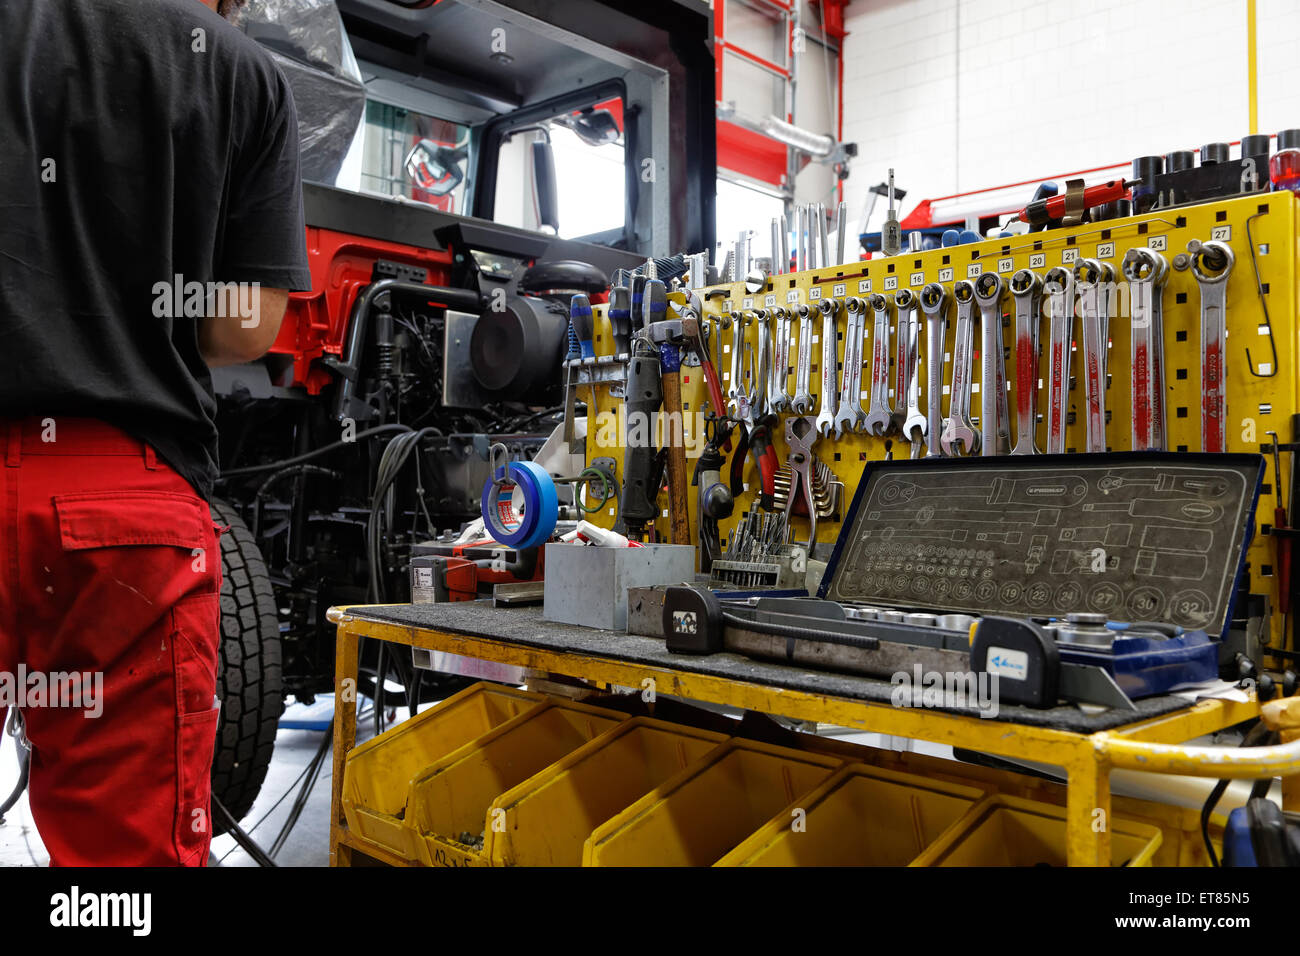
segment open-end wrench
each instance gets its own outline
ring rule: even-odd
[[[973,314],[975,306],[975,292],[973,284],[967,280],[960,280],[953,285],[953,296],[957,303],[957,313],[948,417],[945,421],[940,440],[940,446],[944,455],[973,454],[979,449],[980,436],[970,419],[973,346]]]
[[[927,424],[926,428],[927,448],[926,457],[938,457],[940,437],[942,432],[942,393],[947,302],[946,288],[935,281],[924,286],[919,296],[921,308],[926,318],[926,343]]]
[[[727,393],[727,415],[734,421],[745,420],[748,407],[748,396],[743,376],[743,357],[745,342],[744,332],[746,323],[743,313],[733,311],[730,315],[732,326],[732,337],[729,387]]]
[[[1002,321],[1000,301],[1004,286],[1001,276],[993,272],[983,272],[975,283],[974,295],[981,314],[981,455],[990,456],[1007,453],[999,440],[999,422],[1007,420],[1005,374],[999,374],[999,365],[1003,355]]]
[[[926,436],[928,423],[927,418],[919,409],[920,374],[919,349],[920,321],[918,297],[905,288],[895,295],[897,314],[898,334],[904,337],[905,372],[903,390],[896,400],[896,405],[904,411],[899,430],[904,439],[912,444],[915,458],[919,455],[920,446]]]
[[[837,316],[841,303],[836,298],[826,298],[818,304],[822,316],[820,377],[821,381],[819,414],[816,419],[816,431],[824,438],[828,438],[831,432],[836,426],[836,391],[835,378],[836,366]]]
[[[1049,406],[1046,451],[1050,454],[1064,453],[1065,448],[1070,370],[1070,353],[1075,307],[1075,287],[1073,271],[1060,267],[1054,267],[1045,276],[1044,289],[1048,302],[1049,328],[1048,373]]]
[[[868,301],[874,313],[871,357],[871,383],[869,391],[869,408],[863,426],[867,433],[879,437],[885,436],[891,426],[892,414],[888,399],[889,381],[888,371],[889,357],[889,329],[888,300],[881,294],[872,294]]]
[[[1042,279],[1029,269],[1020,269],[1012,275],[1009,285],[1015,302],[1017,440],[1011,451],[1012,455],[1037,455],[1036,436],[1039,325],[1041,301]]]
[[[1199,286],[1201,309],[1202,446],[1204,452],[1226,452],[1226,365],[1224,359],[1226,343],[1226,294],[1227,282],[1235,262],[1235,257],[1230,247],[1223,242],[1191,240],[1188,244],[1188,264]],[[1216,272],[1206,272],[1206,268],[1220,270]]]
[[[773,406],[772,378],[771,337],[766,310],[754,310],[751,314],[758,331],[758,345],[759,365],[754,379],[755,389],[752,405],[755,418],[777,414],[777,410]]]
[[[844,354],[842,365],[842,382],[834,425],[836,439],[840,438],[845,431],[860,431],[867,416],[861,406],[861,385],[862,353],[866,305],[860,297],[849,297],[846,301],[846,322]]]
[[[1074,267],[1074,277],[1078,296],[1084,358],[1084,372],[1086,440],[1084,449],[1089,452],[1106,452],[1105,417],[1105,369],[1102,309],[1102,286],[1108,282],[1107,271],[1111,268],[1109,264],[1086,258],[1078,261]]]
[[[792,411],[798,415],[807,415],[813,410],[814,402],[810,389],[812,349],[813,310],[807,304],[799,304],[795,310],[799,317],[799,335],[795,379],[795,394],[791,403]]]
[[[1131,349],[1131,439],[1133,450],[1163,450],[1165,446],[1163,411],[1162,337],[1157,322],[1159,318],[1156,302],[1163,294],[1163,286],[1168,274],[1168,262],[1161,254],[1145,247],[1133,247],[1127,251],[1122,262],[1122,271],[1129,283],[1132,328]]]
[[[790,410],[791,404],[791,397],[788,392],[790,345],[790,320],[788,311],[780,306],[771,310],[770,314],[775,322],[774,337],[772,341],[773,351],[771,368],[772,374],[769,391],[769,403],[773,410],[779,413]]]

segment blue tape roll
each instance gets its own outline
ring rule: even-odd
[[[558,517],[558,498],[554,483],[545,470],[531,461],[512,462],[496,470],[494,478],[506,478],[498,488],[491,479],[485,483],[481,504],[481,513],[488,531],[496,542],[519,549],[536,547],[547,541],[554,531]],[[523,509],[517,509],[513,503],[516,489],[522,491]]]

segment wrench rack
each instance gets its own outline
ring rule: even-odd
[[[754,295],[741,282],[698,290],[710,324],[734,311],[815,306],[823,299],[882,294],[891,298],[890,405],[895,408],[896,293],[905,289],[917,296],[926,284],[937,281],[947,289],[942,411],[949,414],[956,318],[952,284],[995,271],[1006,283],[1017,270],[1028,268],[1043,278],[1051,268],[1090,258],[1110,265],[1120,274],[1125,253],[1134,246],[1156,250],[1170,262],[1193,241],[1222,241],[1236,256],[1226,289],[1226,452],[1269,453],[1272,430],[1283,443],[1300,438],[1291,425],[1300,408],[1297,354],[1300,332],[1297,280],[1297,198],[1287,191],[1157,211],[1141,216],[774,276]],[[1201,293],[1192,270],[1170,269],[1163,291],[1164,402],[1168,451],[1202,450]],[[1113,451],[1131,449],[1131,325],[1128,316],[1113,315],[1109,322],[1105,385],[1106,446]],[[866,461],[908,457],[912,446],[896,434],[881,437],[848,431],[838,440],[824,437],[812,448],[853,495]],[[1279,538],[1268,534],[1278,483],[1270,458],[1247,560],[1252,593],[1267,593],[1275,607],[1278,597],[1274,568]],[[1067,394],[1064,451],[1082,454],[1087,446],[1083,330],[1078,316],[1072,322],[1071,382]],[[1001,296],[1002,337],[1012,442],[1016,434],[1016,359],[1013,297],[1008,288]],[[703,447],[692,413],[707,409],[709,402],[700,368],[682,365],[682,391],[687,449]],[[1047,449],[1049,325],[1043,309],[1039,334],[1035,442],[1040,452]],[[752,458],[745,468],[746,489],[729,520],[720,523],[723,541],[757,494],[758,477]],[[731,331],[725,331],[720,355],[715,334],[708,343],[725,392],[731,387]],[[866,307],[861,397],[867,409],[872,349],[872,311]],[[820,400],[821,321],[815,320],[810,344],[814,398]],[[791,323],[787,392],[794,395],[799,326],[797,316]],[[613,350],[603,306],[597,308],[596,349],[603,355]],[[819,543],[836,541],[841,521],[821,519],[816,530]],[[837,315],[837,386],[843,361],[846,309]],[[622,448],[588,441],[588,457],[622,457]],[[782,465],[790,453],[784,442],[786,410],[772,436]],[[597,394],[597,412],[617,412],[618,400],[602,389]],[[920,390],[925,413],[925,323],[922,315]],[[1274,647],[1282,636],[1281,614],[1270,616]],[[1290,489],[1290,456],[1282,456],[1283,489]],[[751,322],[744,341],[756,352],[759,334]],[[978,388],[982,383],[980,354],[974,355],[971,368]],[[972,393],[971,412],[979,428],[980,391]],[[613,521],[613,508],[591,519],[609,526]],[[806,531],[805,519],[794,518],[794,536]],[[667,510],[657,524],[661,537],[667,534]],[[694,529],[696,502],[692,492],[689,505]]]

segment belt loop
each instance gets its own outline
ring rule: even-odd
[[[144,443],[144,462],[146,470],[156,470],[157,466],[156,455],[154,449],[148,443]]]
[[[7,424],[6,467],[18,467],[21,462],[21,454],[23,426],[21,421],[10,420]]]

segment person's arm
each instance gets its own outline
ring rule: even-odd
[[[198,331],[199,349],[207,365],[212,368],[251,362],[264,355],[275,341],[287,306],[288,290],[245,286],[242,292],[233,286],[218,293],[221,298],[215,305],[215,314],[200,319]]]
[[[281,72],[271,66],[263,78],[270,83],[261,99],[247,92],[246,128],[238,138],[240,146],[232,170],[223,241],[213,273],[219,285],[210,308],[213,314],[198,321],[197,334],[200,353],[209,368],[258,360],[273,345],[286,310],[289,292],[310,290],[312,280],[307,265],[299,157],[299,131],[291,91]]]

